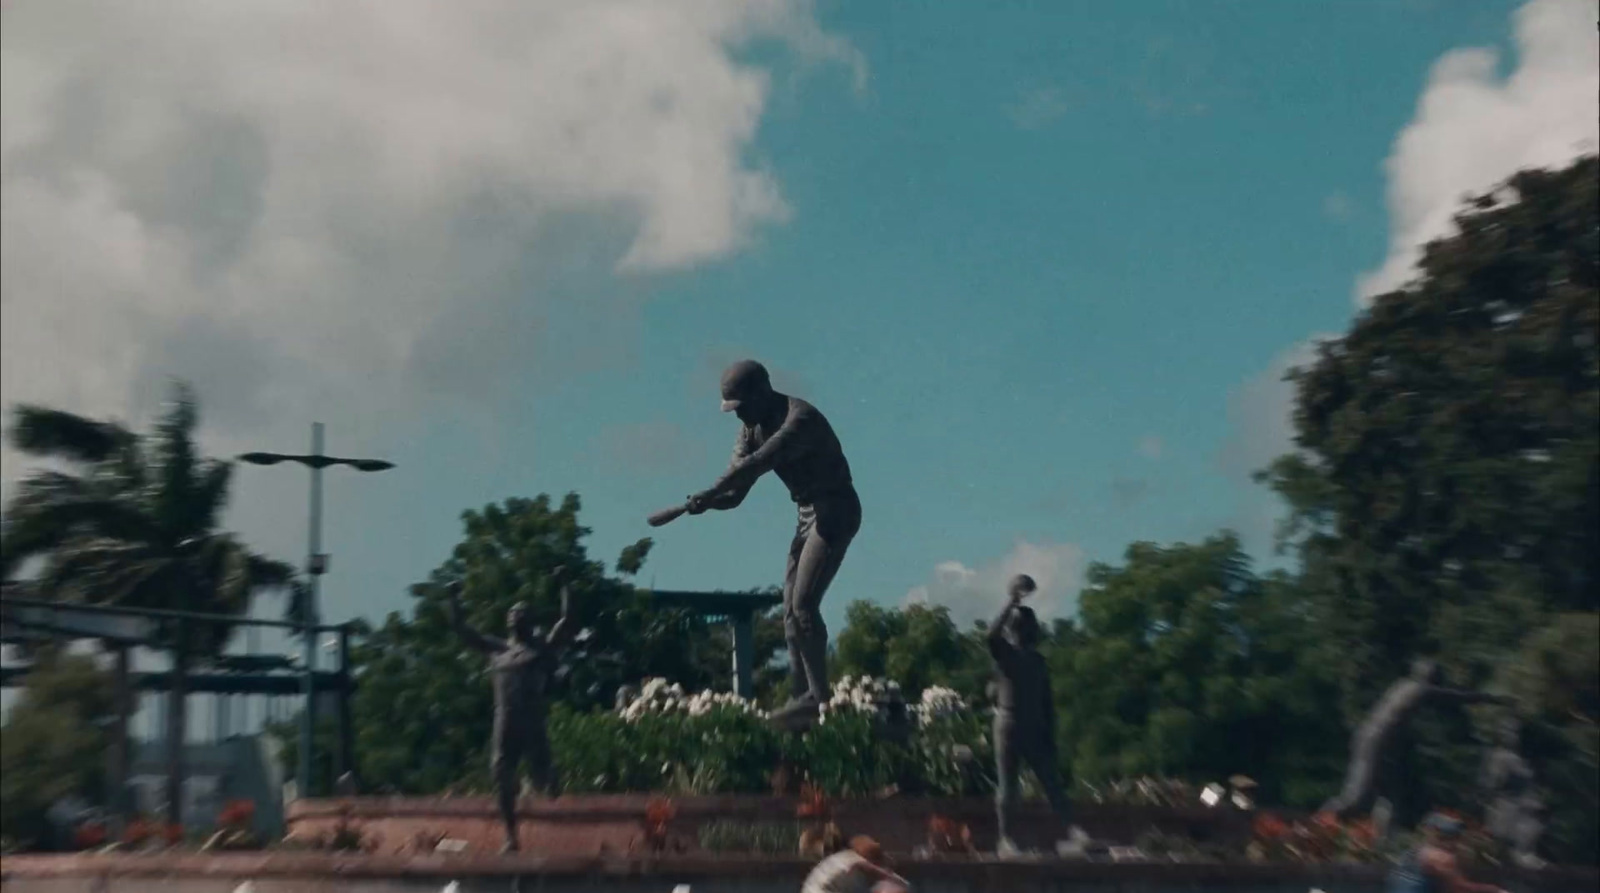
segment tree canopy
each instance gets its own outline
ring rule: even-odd
[[[1077,776],[1090,780],[1151,774],[1210,781],[1239,773],[1254,778],[1270,800],[1309,806],[1329,792],[1343,763],[1345,736],[1340,716],[1329,708],[1334,690],[1315,645],[1317,636],[1300,590],[1289,577],[1256,577],[1235,535],[1226,532],[1196,545],[1136,543],[1128,548],[1122,566],[1092,564],[1080,600],[1080,619],[1067,642],[1060,635],[1050,656],[1062,731],[1062,748]]]
[[[1271,799],[1309,807],[1331,792],[1343,763],[1346,736],[1341,716],[1329,708],[1336,691],[1323,662],[1307,601],[1293,578],[1281,574],[1262,579],[1254,575],[1236,537],[1226,532],[1197,545],[1136,543],[1127,550],[1123,566],[1092,565],[1077,619],[1058,621],[1041,642],[1056,698],[1062,768],[1090,784],[1147,774],[1207,782],[1239,773],[1253,777]],[[850,606],[834,652],[836,673],[888,677],[900,682],[911,698],[929,684],[952,687],[972,703],[982,703],[993,672],[981,629],[958,631],[945,608],[920,605],[889,608],[862,601]]]
[[[970,700],[977,700],[983,692],[990,675],[987,650],[977,637],[957,629],[947,608],[940,606],[910,605],[900,610],[859,600],[848,607],[846,623],[835,641],[833,674],[892,678],[899,683],[908,697],[915,698],[928,686],[939,685],[954,689]]]
[[[1291,375],[1298,389],[1294,415],[1296,453],[1278,460],[1265,476],[1296,511],[1292,524],[1309,570],[1325,579],[1326,627],[1349,659],[1343,685],[1346,711],[1357,713],[1418,653],[1437,654],[1469,684],[1489,678],[1498,656],[1540,624],[1545,610],[1593,611],[1600,607],[1600,373],[1597,258],[1600,254],[1596,158],[1590,155],[1559,171],[1523,171],[1456,217],[1459,233],[1429,244],[1411,284],[1377,298],[1345,336],[1320,344],[1315,362]]]
[[[1377,299],[1344,336],[1321,344],[1314,362],[1290,375],[1296,386],[1295,451],[1260,474],[1289,504],[1282,542],[1297,549],[1320,631],[1340,659],[1334,664],[1346,721],[1353,725],[1415,656],[1436,656],[1458,686],[1505,686],[1520,695],[1518,710],[1533,722],[1525,734],[1535,770],[1552,793],[1552,824],[1568,857],[1594,860],[1595,767],[1594,746],[1596,667],[1592,644],[1577,631],[1593,631],[1600,597],[1600,216],[1600,162],[1591,154],[1560,170],[1526,170],[1468,205],[1456,219],[1457,233],[1427,245],[1415,280]],[[1478,757],[1473,719],[1460,709],[1430,711],[1412,724],[1403,773],[1422,802],[1451,805],[1470,800]]]
[[[0,731],[0,836],[12,841],[42,841],[50,833],[46,813],[56,801],[75,795],[91,802],[103,792],[105,780],[105,753],[111,742],[108,723],[115,707],[112,678],[88,656],[68,654],[58,648],[43,649],[25,679],[25,684]]]
[[[609,575],[604,563],[589,559],[583,540],[591,531],[579,523],[581,500],[571,493],[555,505],[548,496],[511,499],[462,513],[464,537],[446,561],[410,590],[415,600],[409,617],[394,613],[355,649],[354,662],[361,679],[353,711],[362,775],[368,785],[402,791],[436,791],[452,785],[483,785],[493,701],[482,657],[466,650],[451,627],[446,606],[446,588],[457,588],[467,621],[480,631],[499,634],[512,604],[526,602],[536,622],[548,629],[559,615],[559,590],[548,580],[553,569],[564,566],[583,629],[552,687],[552,698],[580,710],[610,706],[618,687],[652,676],[669,678],[691,689],[730,686],[732,644],[726,629],[684,610],[658,608],[622,577],[638,573],[652,545],[647,538],[625,548],[615,565],[620,576]],[[778,640],[769,632],[758,637],[757,665],[767,663]]]
[[[113,422],[98,421],[32,404],[14,407],[10,437],[14,446],[27,455],[65,462],[69,470],[38,470],[23,479],[5,508],[0,537],[0,567],[8,580],[30,559],[40,559],[43,566],[28,591],[46,599],[236,615],[247,614],[252,597],[263,589],[294,588],[295,571],[290,565],[258,555],[218,525],[230,491],[232,465],[201,456],[194,439],[200,412],[191,388],[179,383],[153,432],[140,436]],[[186,651],[208,655],[220,652],[232,630],[224,624],[190,628]]]

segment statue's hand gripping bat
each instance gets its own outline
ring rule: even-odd
[[[651,527],[660,527],[675,520],[689,511],[689,507],[687,503],[665,509],[654,513],[648,517],[647,522]]]
[[[688,496],[682,504],[656,512],[647,518],[647,523],[653,527],[660,527],[672,521],[685,514],[702,514],[708,507],[705,493]]]

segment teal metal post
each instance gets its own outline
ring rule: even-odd
[[[735,693],[744,699],[753,699],[755,694],[753,680],[754,650],[754,635],[752,614],[747,611],[734,614],[730,618],[733,630],[733,649]]]
[[[307,599],[303,618],[304,700],[301,726],[297,788],[300,797],[310,797],[313,793],[312,772],[313,760],[312,756],[315,721],[315,670],[320,576],[324,569],[321,550],[322,494],[322,466],[314,461],[311,465],[310,518]],[[323,456],[324,425],[316,421],[312,427],[312,443],[311,454],[314,458]]]

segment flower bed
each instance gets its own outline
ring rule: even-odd
[[[939,797],[991,797],[996,786],[990,712],[968,704],[953,690],[937,686],[926,688],[915,703],[905,704],[899,685],[889,680],[848,676],[840,679],[814,727],[798,735],[773,727],[760,707],[731,693],[689,692],[663,679],[646,680],[637,699],[618,712],[576,713],[557,706],[551,716],[550,737],[565,791],[572,794],[655,792],[677,795],[797,793],[802,784],[811,784],[830,797],[872,797],[892,793]],[[1079,784],[1072,797],[1082,802],[1250,808],[1247,796],[1234,785],[1191,786],[1171,780],[1139,779],[1098,785]],[[1036,797],[1031,776],[1023,775],[1024,794]]]

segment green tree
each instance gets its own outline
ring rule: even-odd
[[[40,650],[0,733],[0,837],[23,844],[43,842],[48,835],[47,809],[58,800],[74,794],[92,802],[104,793],[106,751],[110,743],[109,724],[113,710],[113,685],[109,673],[100,669],[91,657],[66,654],[56,647]]]
[[[1532,765],[1550,810],[1545,846],[1552,857],[1565,862],[1594,864],[1600,856],[1600,613],[1566,613],[1553,616],[1548,624],[1530,634],[1500,670],[1499,684],[1516,697],[1525,721],[1521,750]]]
[[[1429,244],[1413,282],[1376,300],[1343,337],[1320,345],[1315,363],[1290,375],[1296,384],[1296,453],[1278,460],[1263,476],[1288,502],[1294,514],[1285,532],[1299,548],[1324,600],[1324,620],[1344,656],[1343,706],[1352,720],[1419,654],[1437,654],[1463,685],[1487,680],[1502,655],[1543,622],[1548,610],[1594,611],[1600,602],[1600,438],[1600,286],[1598,279],[1597,158],[1589,156],[1560,171],[1523,171],[1491,194],[1475,199],[1457,219],[1458,234]]]
[[[848,607],[845,627],[839,633],[835,642],[833,675],[875,676],[888,678],[898,682],[907,698],[916,699],[924,688],[933,685],[951,687],[973,702],[981,696],[991,673],[987,651],[976,635],[960,631],[951,619],[948,608],[942,606],[910,605],[903,608],[884,607],[865,601],[856,601]]]
[[[1353,725],[1416,656],[1436,656],[1458,686],[1509,685],[1535,641],[1548,641],[1558,612],[1593,614],[1600,602],[1600,351],[1600,213],[1600,162],[1591,154],[1562,169],[1520,172],[1490,194],[1471,200],[1457,219],[1457,233],[1427,246],[1415,280],[1377,299],[1344,336],[1320,345],[1315,362],[1289,376],[1296,384],[1296,450],[1257,476],[1281,494],[1291,509],[1280,542],[1300,552],[1303,579],[1336,662],[1344,719]],[[1407,812],[1468,801],[1481,750],[1468,711],[1441,708],[1417,717],[1396,749]],[[1545,717],[1529,736],[1566,740],[1574,730]],[[1565,785],[1559,792],[1581,813],[1581,786]]]
[[[1235,536],[1226,532],[1197,545],[1136,543],[1128,548],[1123,566],[1092,565],[1080,601],[1080,624],[1058,627],[1057,641],[1048,653],[1059,714],[1061,750],[1077,777],[1089,781],[1148,774],[1208,781],[1242,773],[1259,781],[1264,799],[1310,806],[1332,789],[1341,763],[1345,735],[1338,716],[1325,708],[1335,690],[1316,659],[1315,634],[1300,591],[1289,577],[1257,578]]]
[[[8,579],[33,558],[43,564],[30,590],[47,599],[179,610],[237,616],[247,614],[253,595],[264,589],[294,587],[294,571],[289,565],[258,555],[217,525],[229,494],[232,465],[200,456],[193,436],[199,420],[194,394],[180,383],[152,435],[138,436],[120,425],[34,405],[16,406],[10,435],[13,446],[25,454],[67,464],[69,471],[39,470],[25,478],[6,507],[0,537],[0,569]],[[186,688],[184,682],[192,661],[220,654],[232,632],[232,624],[166,623],[158,635],[174,659],[173,709],[168,712],[168,740],[184,741]],[[174,748],[166,786],[171,821],[180,822],[181,748]]]
[[[582,541],[591,531],[579,523],[580,499],[569,493],[557,506],[546,496],[514,499],[462,514],[466,537],[426,581],[411,587],[415,601],[409,617],[395,613],[354,649],[353,661],[361,680],[352,706],[362,780],[377,788],[420,793],[464,785],[482,788],[487,784],[486,755],[493,700],[482,657],[465,650],[450,625],[444,594],[448,586],[458,588],[467,621],[480,631],[499,634],[512,603],[527,602],[536,621],[548,628],[559,614],[558,590],[548,583],[551,570],[566,567],[583,632],[554,681],[551,697],[579,711],[610,707],[618,686],[652,676],[670,678],[689,690],[731,686],[731,643],[726,630],[686,611],[654,608],[645,594],[589,557]],[[624,549],[615,566],[625,576],[639,571],[652,545],[647,538]],[[756,659],[764,663],[775,644],[770,633]]]

